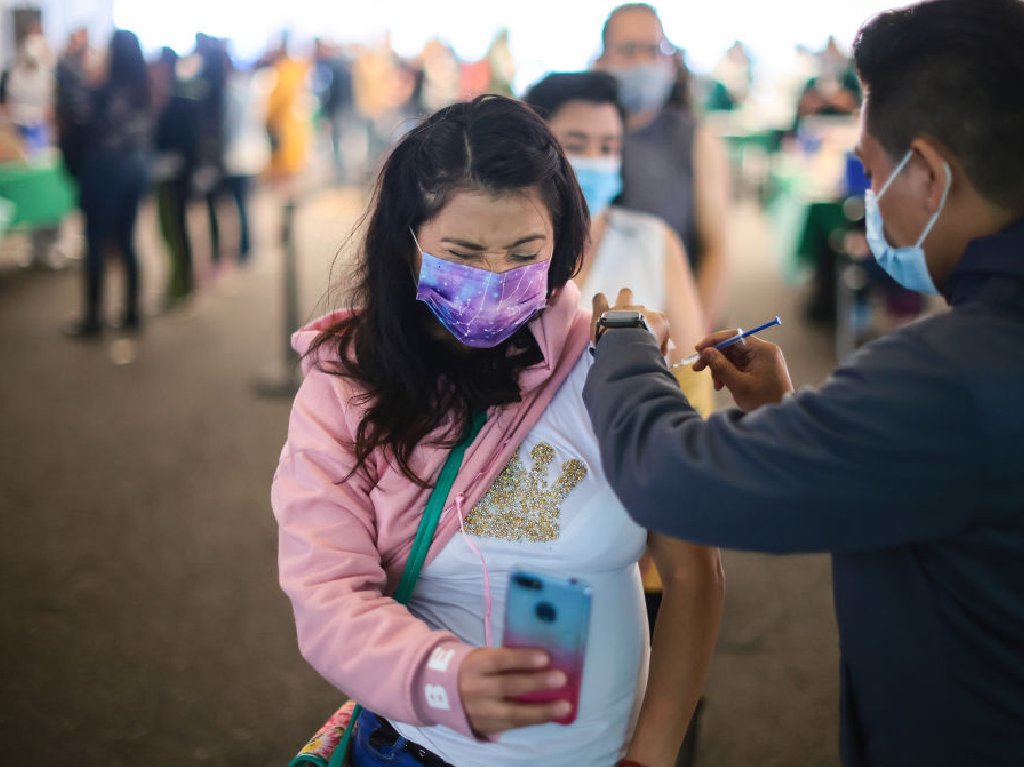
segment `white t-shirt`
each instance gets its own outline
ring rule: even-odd
[[[586,351],[488,494],[466,516],[466,530],[486,560],[491,583],[494,642],[501,641],[508,572],[520,568],[580,579],[592,587],[592,611],[577,721],[571,725],[548,724],[504,732],[497,743],[479,743],[441,726],[420,728],[394,721],[401,735],[430,749],[458,767],[611,767],[621,756],[628,737],[632,733],[646,681],[649,642],[644,598],[637,563],[646,546],[646,531],[631,520],[609,486],[601,466],[597,441],[582,401],[582,389],[593,358]],[[421,573],[409,606],[411,611],[432,626],[447,629],[469,643],[483,647],[485,595],[480,560],[459,533]]]
[[[608,208],[606,228],[585,282],[579,284],[581,306],[590,309],[593,295],[602,291],[612,303],[619,290],[624,287],[632,288],[635,304],[662,311],[667,304],[667,291],[669,287],[665,282],[666,224],[659,218],[642,212],[619,208]]]

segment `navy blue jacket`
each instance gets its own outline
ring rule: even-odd
[[[804,390],[748,414],[729,409],[702,421],[683,396],[646,331],[611,330],[602,337],[584,392],[608,480],[633,517],[649,529],[704,544],[774,553],[829,551],[833,556],[834,591],[842,653],[841,750],[846,767],[1021,767],[1024,763],[1024,219],[997,235],[972,242],[947,282],[948,312],[923,319],[864,348],[817,390]]]

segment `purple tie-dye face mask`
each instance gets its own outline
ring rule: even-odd
[[[416,298],[426,304],[439,322],[462,344],[476,348],[491,348],[503,342],[529,321],[546,304],[547,282],[550,260],[540,261],[499,273],[438,258],[420,249],[422,260],[417,286]]]

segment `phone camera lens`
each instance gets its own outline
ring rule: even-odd
[[[543,622],[550,623],[554,622],[557,616],[557,615],[554,605],[548,602],[539,602],[536,606],[535,611],[537,618]]]
[[[539,579],[524,575],[520,575],[515,578],[517,585],[523,588],[534,591],[539,591],[542,589],[542,585]]]

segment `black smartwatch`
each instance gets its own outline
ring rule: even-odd
[[[649,330],[642,312],[634,310],[610,310],[603,313],[598,321],[597,326],[595,343],[599,341],[606,331],[612,329],[638,329]]]

